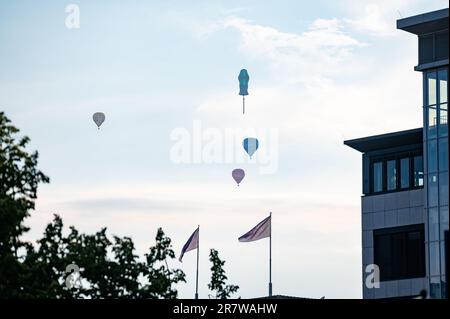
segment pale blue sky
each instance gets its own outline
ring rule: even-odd
[[[395,19],[449,6],[445,0],[315,1],[41,1],[0,1],[0,108],[32,141],[31,146],[40,152],[40,168],[51,177],[51,184],[41,187],[36,211],[28,221],[32,229],[26,238],[37,239],[54,212],[60,214],[68,225],[90,232],[108,226],[110,234],[133,237],[141,254],[152,244],[157,227],[161,225],[172,239],[177,254],[197,224],[201,224],[201,250],[200,297],[206,297],[209,275],[208,248],[217,248],[225,261],[230,280],[241,287],[239,295],[245,298],[267,295],[267,240],[243,244],[236,239],[273,210],[274,258],[273,271],[274,293],[308,297],[361,298],[360,195],[360,154],[341,145],[344,139],[421,126],[420,75],[412,70],[418,59],[415,36],[395,29]],[[215,128],[222,132],[227,128],[278,130],[278,170],[273,174],[259,174],[258,163],[220,164],[175,164],[170,160],[171,132],[178,127],[192,131],[195,119],[205,128]],[[187,253],[181,266],[188,276],[188,283],[179,286],[180,297],[193,297],[195,253]],[[242,117],[237,78],[240,68],[247,68],[251,77],[246,116]],[[71,3],[80,5],[81,29],[67,29],[65,7]],[[237,165],[247,170],[247,175],[239,189],[233,183],[230,172]],[[90,118],[95,111],[104,111],[107,119],[99,132]]]

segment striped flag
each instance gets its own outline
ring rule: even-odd
[[[181,254],[179,258],[179,261],[182,262],[182,259],[185,253],[192,250],[197,249],[198,249],[199,243],[199,228],[197,228],[193,233],[185,244],[182,249]]]
[[[241,242],[249,242],[254,241],[265,238],[271,236],[271,216],[269,216],[262,221],[249,231],[237,239]]]

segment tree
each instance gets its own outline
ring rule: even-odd
[[[68,235],[63,235],[63,220],[55,214],[53,221],[47,225],[42,238],[37,241],[37,245],[21,241],[20,236],[28,230],[23,223],[33,209],[39,183],[49,183],[49,178],[37,169],[38,152],[28,154],[25,149],[29,141],[28,137],[16,138],[19,130],[10,124],[10,120],[0,112],[0,298],[173,298],[177,298],[177,291],[173,285],[185,281],[185,275],[182,270],[169,268],[168,261],[176,256],[171,247],[171,241],[160,227],[157,232],[155,246],[150,248],[142,262],[135,253],[135,247],[131,238],[114,236],[112,241],[108,238],[106,227],[92,235],[82,234],[72,226]],[[76,265],[81,279],[79,286],[66,285],[68,277],[74,275],[66,272],[68,265]]]
[[[234,285],[226,285],[226,280],[228,279],[223,268],[225,261],[222,261],[219,257],[218,251],[212,248],[210,251],[209,259],[212,263],[211,271],[212,273],[211,282],[208,284],[208,288],[216,293],[216,299],[227,299],[233,294],[237,292],[240,286]]]
[[[23,263],[26,267],[27,271],[25,278],[21,297],[30,298],[54,298],[71,297],[73,293],[64,288],[63,279],[65,276],[65,268],[67,265],[67,254],[65,242],[66,241],[62,234],[63,226],[63,220],[55,214],[53,222],[47,225],[42,239],[38,240],[39,248],[36,250],[32,244],[28,245],[26,254]]]
[[[20,262],[19,250],[23,247],[26,251],[31,248],[28,244],[21,242],[20,236],[29,229],[23,225],[24,219],[29,216],[29,210],[34,209],[34,202],[36,198],[38,183],[49,183],[49,178],[37,169],[38,152],[28,153],[25,149],[30,140],[26,137],[18,137],[19,130],[13,126],[4,113],[0,111],[0,296],[16,297],[21,295],[25,284],[27,270],[24,264]]]
[[[38,240],[39,247],[36,251],[31,244],[24,262],[29,268],[27,283],[21,297],[34,298],[89,298],[93,299],[106,298],[112,299],[127,298],[160,298],[171,299],[176,298],[178,293],[173,285],[185,281],[185,273],[179,269],[171,269],[168,265],[168,260],[175,258],[175,254],[171,247],[171,239],[165,236],[162,228],[158,228],[155,246],[150,247],[144,261],[140,261],[135,252],[134,244],[131,238],[114,236],[114,241],[109,240],[105,227],[93,235],[81,234],[72,226],[67,237],[62,236],[63,222],[59,216],[55,214],[53,222],[47,226],[42,239]],[[66,272],[66,267],[73,264],[79,268],[79,275],[82,283],[80,286],[66,287],[66,280],[70,274]]]
[[[147,298],[158,298],[173,299],[177,297],[177,291],[172,286],[172,284],[180,282],[185,282],[185,276],[184,272],[178,269],[172,270],[169,268],[167,260],[175,258],[175,254],[171,247],[171,239],[165,236],[163,230],[159,227],[156,237],[156,245],[150,248],[150,252],[146,256],[147,263],[144,272],[149,283],[143,288],[143,296]]]

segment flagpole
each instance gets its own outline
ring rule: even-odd
[[[198,282],[199,264],[199,244],[200,240],[199,231],[200,226],[198,224],[198,237],[197,254],[197,260],[196,277],[196,288],[195,299],[198,299]]]
[[[272,217],[272,212],[270,212],[270,227],[269,246],[269,297],[273,296],[272,295],[272,230],[272,222],[271,215]]]

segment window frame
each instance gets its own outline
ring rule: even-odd
[[[373,156],[370,157],[369,172],[369,193],[364,195],[375,195],[387,193],[392,193],[396,192],[409,190],[420,189],[424,187],[424,185],[420,185],[416,186],[414,176],[415,163],[414,158],[419,156],[422,157],[422,170],[426,169],[423,166],[424,160],[423,153],[419,150],[411,151],[398,152],[396,154]],[[393,160],[397,161],[395,165],[396,171],[396,185],[395,189],[388,190],[387,179],[387,163]],[[383,183],[381,191],[374,191],[374,163],[383,163],[382,174],[383,172],[382,183]],[[409,186],[405,188],[401,188],[401,180],[402,176],[401,167],[401,160],[408,158],[409,160]]]
[[[414,173],[414,166],[412,169],[411,166],[413,163],[415,157],[402,157],[404,158],[399,158],[399,179],[400,179],[399,183],[400,187],[399,189],[402,190],[406,190],[413,186],[414,186],[414,181],[412,184],[411,179],[411,178]],[[406,187],[403,187],[403,180],[402,180],[404,176],[402,166],[402,160],[406,160],[408,167],[407,175],[408,179]]]
[[[397,227],[377,229],[373,230],[373,245],[374,263],[380,267],[380,282],[407,279],[422,278],[426,277],[426,270],[425,229],[425,223],[417,224]],[[387,272],[383,272],[384,265],[381,264],[380,257],[378,253],[383,247],[378,246],[382,236],[390,241],[389,243],[390,247],[400,246],[405,255],[396,254],[395,248],[390,250],[391,257],[393,257],[389,264],[394,265],[400,261],[394,258],[406,258],[400,262],[403,267],[404,268],[399,270],[398,265],[394,267],[394,266]],[[419,232],[420,251],[418,252],[420,265],[417,265],[417,269],[412,269],[408,267],[413,263],[408,254],[408,234]],[[402,242],[397,243],[397,245],[392,245],[392,241],[395,240],[396,235],[401,237]],[[398,274],[394,272],[398,270]],[[416,248],[412,246],[411,248]]]

